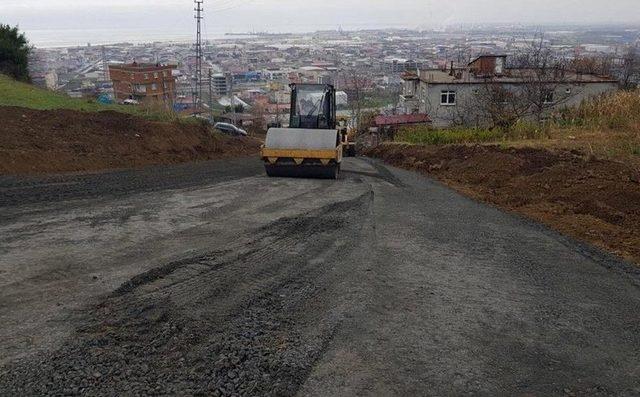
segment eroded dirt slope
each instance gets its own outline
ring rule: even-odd
[[[391,164],[431,175],[473,197],[516,212],[544,223],[564,233],[588,241],[627,259],[640,263],[640,172],[627,164],[594,158],[577,151],[550,151],[541,149],[521,148],[504,149],[496,146],[457,146],[435,147],[390,144],[380,146],[370,151],[369,155],[383,159]]]
[[[65,110],[42,111],[16,107],[0,107],[0,174],[16,174],[91,171],[107,169],[132,168],[155,164],[170,164],[251,155],[256,154],[260,144],[257,140],[249,138],[233,138],[214,133],[205,126],[194,123],[154,122],[138,117],[111,111],[94,113]]]

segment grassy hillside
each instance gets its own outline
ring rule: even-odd
[[[29,84],[18,82],[4,75],[0,75],[0,106],[15,106],[28,108],[38,110],[49,110],[64,109],[91,112],[110,110],[144,117],[148,119],[157,120],[170,120],[175,118],[175,114],[158,109],[118,105],[106,105],[97,103],[91,100],[70,98],[66,95],[42,89]]]
[[[565,111],[557,115],[555,119],[542,126],[524,122],[520,122],[508,130],[500,129],[457,128],[437,130],[422,126],[405,128],[397,134],[396,141],[406,143],[422,145],[465,144],[496,144],[502,147],[533,147],[549,149],[560,149],[577,150],[603,158],[640,164],[640,91],[625,92],[621,91],[613,95],[602,97],[585,103],[577,109]]]

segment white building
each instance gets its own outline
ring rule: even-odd
[[[484,93],[497,87],[506,94],[502,104],[508,105],[511,98],[518,98],[533,85],[540,91],[546,112],[579,105],[585,99],[616,90],[619,82],[613,78],[580,73],[566,70],[551,70],[543,77],[536,73],[537,69],[507,69],[505,56],[481,56],[462,69],[436,70],[421,70],[416,73],[404,73],[403,78],[403,92],[400,98],[400,112],[406,114],[422,113],[430,115],[434,127],[446,127],[456,124],[482,125],[487,123],[489,116],[485,110],[487,97]]]

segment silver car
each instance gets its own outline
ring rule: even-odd
[[[227,123],[219,123],[221,122],[214,124],[214,128],[218,130],[223,133],[236,136],[248,136],[248,133],[244,130],[235,126],[235,125]]]

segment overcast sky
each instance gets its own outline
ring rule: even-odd
[[[557,23],[640,23],[639,0],[406,0],[205,0],[206,26],[210,31],[305,31],[342,26],[346,29],[380,27],[429,28],[461,23],[523,23],[534,24]],[[193,23],[193,2],[189,0],[0,0],[0,23],[19,24],[23,30],[48,29],[85,29],[89,28],[142,29],[166,29],[170,31],[189,30]]]

